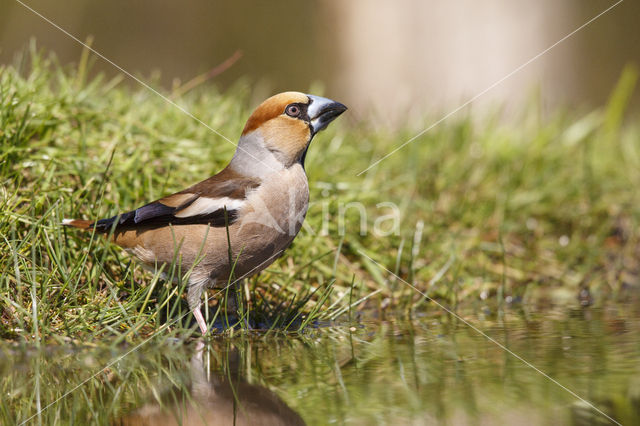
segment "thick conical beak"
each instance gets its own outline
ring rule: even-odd
[[[346,106],[338,102],[322,97],[311,95],[307,95],[310,101],[307,112],[309,117],[311,126],[314,134],[326,128],[331,122],[345,111],[348,110]]]

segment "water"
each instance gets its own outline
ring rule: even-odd
[[[189,343],[164,339],[153,340],[132,351],[134,346],[117,347],[58,345],[40,349],[4,343],[0,352],[1,423],[59,424],[234,424],[279,424],[610,424],[607,418],[454,317],[434,313],[411,321],[371,322],[310,330],[302,336],[264,335],[216,338],[206,343],[196,340]],[[623,424],[640,424],[640,311],[632,306],[620,305],[603,308],[539,312],[506,312],[502,317],[470,313],[463,316],[482,331]]]

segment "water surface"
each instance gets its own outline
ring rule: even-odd
[[[0,354],[0,424],[41,424],[234,424],[340,424],[607,424],[611,421],[574,396],[451,315],[433,313],[410,321],[377,321],[308,330],[304,335],[257,335],[184,342],[158,337],[134,350],[135,346],[45,346],[40,349],[20,344],[2,344]],[[488,312],[464,314],[464,318],[551,377],[623,424],[640,424],[640,314],[638,308],[626,305],[536,313],[510,310],[499,316]]]

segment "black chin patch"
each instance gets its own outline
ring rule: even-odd
[[[302,154],[300,159],[300,163],[303,169],[305,169],[305,161],[308,150],[310,144],[308,144],[304,150]]]

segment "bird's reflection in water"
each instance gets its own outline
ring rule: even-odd
[[[189,367],[190,385],[185,387],[177,387],[168,391],[157,401],[149,402],[133,412],[119,419],[115,424],[126,425],[304,425],[304,420],[274,393],[265,387],[249,383],[240,375],[238,350],[234,348],[227,352],[228,356],[221,362],[229,368],[219,369],[228,373],[213,372],[208,366],[210,348],[199,342],[191,359]]]

